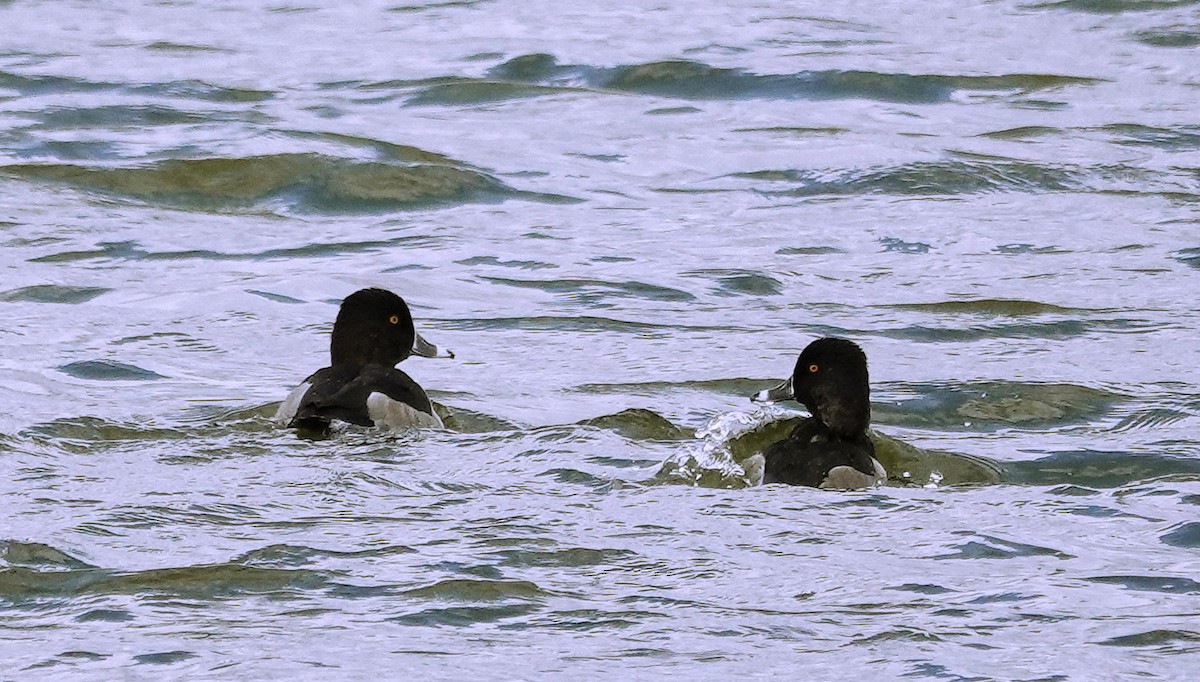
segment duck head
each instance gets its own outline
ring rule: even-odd
[[[331,364],[376,364],[392,367],[413,354],[424,357],[438,357],[438,349],[416,333],[409,308],[401,297],[384,289],[370,288],[360,290],[345,298],[340,306],[331,337]]]
[[[773,388],[762,391],[751,399],[756,402],[771,402],[793,399],[805,405],[813,416],[832,431],[841,435],[850,436],[861,434],[870,423],[869,381],[866,356],[858,345],[849,340],[837,338],[821,338],[810,343],[800,354],[791,378]]]

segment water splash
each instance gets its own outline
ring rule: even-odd
[[[749,411],[735,411],[718,414],[696,433],[696,439],[680,452],[670,457],[663,463],[656,476],[661,480],[710,487],[745,487],[761,483],[762,466],[761,457],[751,456],[738,460],[729,446],[731,441],[757,430],[793,412],[774,404],[768,404]]]

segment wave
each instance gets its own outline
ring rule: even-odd
[[[365,89],[417,88],[405,102],[412,106],[474,104],[589,90],[637,94],[687,100],[803,99],[816,100],[841,99],[864,99],[915,104],[949,102],[958,91],[969,91],[1026,94],[1041,90],[1100,83],[1099,79],[1048,74],[1011,74],[991,76],[935,75],[848,70],[803,71],[790,74],[759,74],[736,68],[722,68],[691,60],[675,59],[612,67],[561,64],[550,54],[532,54],[515,57],[489,70],[483,78],[452,77],[419,81],[401,81],[361,85]]]
[[[266,207],[280,202],[301,211],[336,213],[407,210],[466,203],[496,203],[510,199],[571,203],[572,198],[516,190],[489,174],[465,166],[424,163],[401,164],[391,161],[360,161],[312,153],[289,153],[239,158],[171,159],[136,167],[108,167],[68,164],[13,164],[0,166],[0,172],[26,180],[59,182],[89,191],[175,207],[205,210],[228,210]]]

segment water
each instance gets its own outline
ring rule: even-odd
[[[1200,265],[1200,130],[1195,117],[1200,78],[1195,0],[942,3],[661,3],[643,8],[575,3],[0,3],[0,477],[6,513],[0,524],[0,657],[4,679],[359,679],[383,675],[422,679],[833,677],[975,679],[1192,679],[1200,661],[1200,382],[1195,285]],[[362,286],[388,286],[411,302],[420,332],[458,357],[403,364],[454,417],[455,431],[389,434],[355,431],[306,442],[269,421],[274,404],[323,361],[337,301]],[[829,333],[857,339],[871,358],[875,425],[893,485],[857,494],[747,485],[741,463],[793,412],[752,409],[746,397],[786,375],[806,342]]]

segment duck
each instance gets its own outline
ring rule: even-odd
[[[767,447],[762,454],[762,482],[787,484],[830,489],[860,489],[878,486],[888,479],[886,470],[875,457],[875,448],[868,434],[870,415],[869,379],[866,354],[855,342],[846,339],[827,337],[812,341],[800,354],[791,377],[774,387],[759,392],[750,398],[754,402],[763,403],[794,400],[803,404],[812,415],[800,423],[783,439]]]
[[[328,433],[333,422],[394,429],[412,427],[445,428],[425,391],[416,381],[395,366],[413,354],[422,357],[454,357],[452,352],[441,356],[437,347],[424,339],[416,332],[410,311],[404,299],[392,292],[381,288],[367,288],[352,293],[342,301],[331,333],[330,364],[310,375],[288,395],[277,410],[276,419],[291,428]]]

